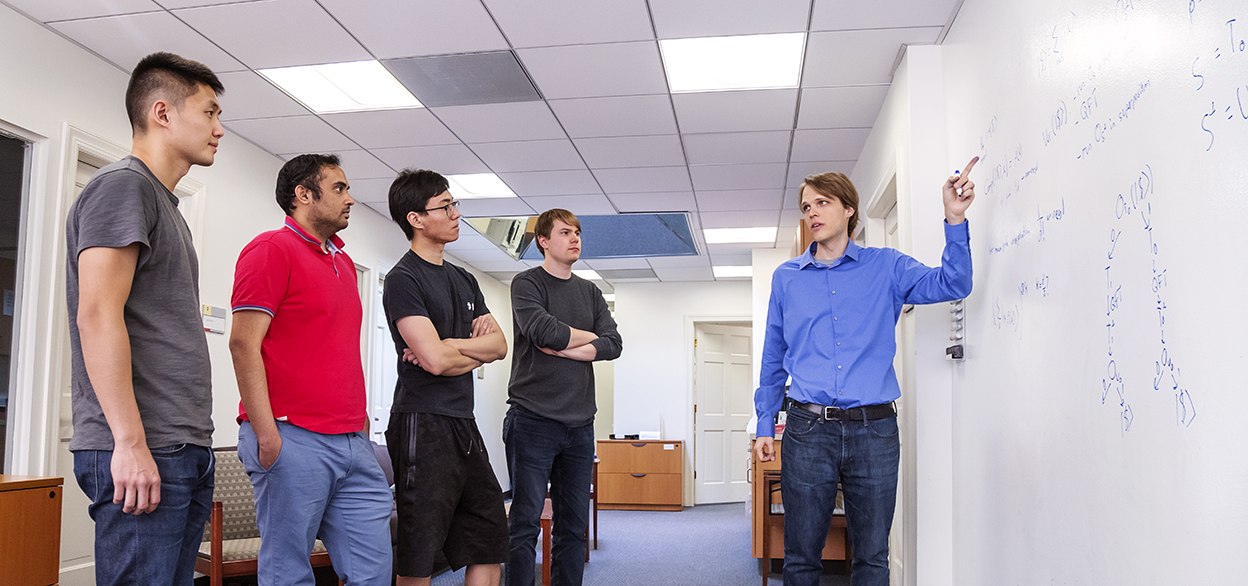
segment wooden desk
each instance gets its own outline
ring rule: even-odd
[[[6,475],[0,474],[0,568],[5,586],[51,586],[59,581],[59,556],[63,478],[58,477],[41,477]]]
[[[601,473],[598,478],[600,485],[596,485],[598,507],[605,510],[653,510],[680,511],[683,507],[683,443],[679,441],[637,440],[598,440],[597,450],[601,465]]]
[[[775,441],[776,459],[770,462],[759,462],[756,456],[751,455],[752,467],[751,473],[752,507],[752,557],[784,559],[783,525],[779,523],[768,526],[764,517],[769,508],[769,497],[765,475],[773,472],[778,475],[781,469],[781,460],[780,456],[782,441]],[[850,560],[847,534],[843,516],[834,516],[829,529],[829,533],[822,552],[822,560]],[[767,543],[769,551],[764,555],[763,547],[765,530],[767,534]]]

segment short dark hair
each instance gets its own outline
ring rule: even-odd
[[[133,69],[126,92],[125,101],[126,109],[132,128],[136,132],[147,132],[146,109],[158,98],[168,99],[177,108],[181,108],[187,98],[199,91],[199,85],[207,85],[217,95],[224,93],[224,87],[216,75],[204,64],[166,52],[157,52],[144,57]]]
[[[320,196],[319,184],[322,171],[325,167],[341,167],[339,156],[332,154],[301,154],[291,159],[285,163],[279,172],[276,184],[276,200],[279,205],[288,216],[292,215],[295,208],[295,188],[300,185],[311,191],[314,199],[319,200]]]
[[[554,226],[553,225],[557,219],[580,230],[581,226],[575,214],[565,209],[554,208],[546,211],[539,215],[535,227],[535,235],[534,242],[544,258],[545,251],[536,238],[537,235],[549,239]]]
[[[414,229],[407,219],[407,215],[412,212],[425,213],[429,200],[449,190],[449,183],[445,177],[434,171],[422,169],[404,169],[393,181],[388,193],[388,200],[391,217],[401,227],[409,242],[414,238]]]
[[[859,197],[852,182],[845,174],[836,172],[827,172],[806,177],[799,190],[799,211],[801,207],[801,200],[807,187],[812,188],[820,194],[835,198],[841,202],[842,206],[853,209],[854,213],[848,222],[847,231],[849,236],[852,240],[854,231],[859,221]]]

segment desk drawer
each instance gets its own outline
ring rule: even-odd
[[[683,470],[681,442],[631,442],[605,441],[598,444],[598,454],[600,461],[600,473],[680,474]]]
[[[679,507],[682,503],[681,486],[681,475],[668,473],[599,473],[600,503],[604,506],[613,505],[667,505]]]

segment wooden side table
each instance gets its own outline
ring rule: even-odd
[[[63,478],[6,475],[0,474],[0,566],[5,586],[49,586],[59,581],[59,556]]]

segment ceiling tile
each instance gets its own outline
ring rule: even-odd
[[[457,106],[434,108],[430,110],[465,143],[501,142],[566,138],[566,135],[546,104],[541,102],[518,102],[511,103]]]
[[[274,0],[267,2],[250,2],[177,10],[174,14],[225,50],[253,69],[356,61],[373,59],[368,52],[314,0]]]
[[[667,166],[685,165],[685,159],[679,135],[654,135],[646,136],[576,139],[574,143],[587,164],[595,170],[609,168]]]
[[[795,162],[828,161],[852,161],[857,159],[870,133],[870,127],[860,129],[834,129],[800,130],[795,131],[791,160]]]
[[[648,96],[630,96],[552,100],[548,102],[571,138],[673,134],[677,132],[671,101],[668,95],[652,95]]]
[[[785,163],[767,163],[761,164],[714,165],[691,165],[689,168],[694,184],[696,190],[779,189],[783,187],[786,167]]]
[[[794,162],[790,164],[788,172],[787,188],[795,189],[801,185],[805,178],[811,175],[828,172],[837,172],[850,175],[857,161],[823,161],[821,162]]]
[[[539,2],[516,0],[487,0],[485,4],[514,47],[538,47],[642,40],[653,39],[653,32],[645,0],[596,0],[589,2],[582,0],[546,0]]]
[[[798,89],[780,89],[776,90],[761,90],[674,94],[673,99],[681,133],[705,133],[773,130],[791,130],[794,122]]]
[[[697,268],[684,268],[654,269],[656,274],[662,282],[715,281],[711,267],[699,267]]]
[[[495,199],[471,199],[461,200],[460,209],[461,213],[467,217],[527,216],[535,214],[531,207],[520,198],[499,198]],[[461,229],[461,235],[465,231]]]
[[[541,197],[526,197],[525,200],[534,211],[539,213],[556,208],[566,209],[577,215],[613,215],[617,213],[609,200],[604,195],[599,194],[595,195],[584,195]]]
[[[373,154],[395,169],[429,169],[445,175],[479,173],[488,173],[490,169],[467,147],[459,143],[458,145],[449,145],[372,149]]]
[[[569,46],[517,50],[519,57],[544,97],[549,99],[664,94],[668,89],[656,42],[643,42]]]
[[[822,128],[873,127],[889,89],[888,85],[869,86],[840,87],[828,88],[809,88],[802,90],[797,127],[801,129]]]
[[[483,250],[487,249],[498,250],[498,246],[472,228],[471,224],[461,221],[459,238],[453,242],[447,244],[447,250],[452,249],[456,251],[471,250]],[[502,202],[502,200],[466,200],[462,203],[469,203],[473,201],[496,202]],[[528,211],[514,215],[528,215]],[[510,198],[506,201],[515,201],[515,198]],[[527,206],[523,206],[524,210],[528,210]],[[461,212],[464,206],[461,203]]]
[[[745,211],[703,212],[699,214],[701,221],[701,229],[730,228],[770,227],[775,225],[778,215],[777,210],[773,209],[766,211]]]
[[[621,213],[640,212],[688,212],[696,209],[693,193],[688,191],[680,192],[624,193],[612,193],[609,197]]]
[[[840,0],[815,0],[811,18],[811,31],[877,28],[890,28],[932,26],[943,27],[949,20],[955,8],[960,4],[960,0],[878,0],[869,3],[847,2]]]
[[[349,193],[358,203],[377,204],[375,208],[388,220],[390,219],[388,204],[388,194],[389,188],[393,181],[393,177],[388,178],[352,179],[348,168],[348,178],[350,185]]]
[[[426,107],[538,101],[541,97],[530,78],[522,68],[513,52],[505,50],[480,53],[411,57],[381,61],[387,70]]]
[[[78,0],[74,1],[24,0],[4,0],[6,4],[41,22],[47,22],[71,19],[79,19],[162,10],[161,7],[151,0]]]
[[[514,260],[506,253],[497,247],[473,249],[454,250],[453,255],[463,261],[471,263],[482,261],[507,261]],[[464,239],[464,233],[462,227],[460,239]]]
[[[506,172],[541,171],[552,170],[583,170],[587,167],[570,140],[556,140],[488,143],[474,144],[471,148],[495,173]]]
[[[371,0],[367,2],[352,0],[320,0],[321,4],[366,47],[377,59],[416,56],[482,52],[508,49],[508,44],[479,0],[440,0],[436,2],[413,2],[409,0]]]
[[[384,217],[389,218],[389,214],[386,201],[363,201],[357,199],[363,206]]]
[[[548,171],[513,173],[498,173],[499,177],[518,195],[525,197],[536,197],[562,195],[581,195],[601,192],[601,189],[590,172],[583,170],[573,171]]]
[[[455,145],[462,144],[431,112],[423,108],[328,114],[322,116],[324,120],[350,137],[365,148],[385,148],[415,146]]]
[[[274,86],[262,77],[251,71],[220,73],[219,78],[227,91],[220,99],[223,109],[221,115],[223,121],[242,119],[293,116],[306,115],[310,113],[305,107]]]
[[[507,259],[509,260],[485,261],[480,261],[469,263],[474,267],[483,272],[523,271],[529,268],[527,265],[519,261]]]
[[[625,193],[687,191],[691,189],[688,169],[682,165],[678,167],[652,167],[617,169],[595,169],[594,174],[607,194]]]
[[[785,130],[743,133],[685,134],[683,138],[689,164],[720,164],[787,162],[791,131]]]
[[[785,209],[781,211],[780,227],[782,228],[781,232],[784,232],[785,227],[796,228],[800,222],[804,220],[803,214],[799,211],[795,209]]]
[[[750,245],[730,244],[714,244],[708,246],[712,266],[741,266],[752,265],[753,261],[751,250],[755,248],[773,248],[771,244],[765,245],[754,244]]]
[[[645,258],[618,258],[614,259],[595,259],[585,261],[589,268],[597,271],[604,270],[639,269],[651,269],[651,267]]]
[[[246,70],[242,64],[168,12],[152,12],[148,13],[84,20],[69,21],[51,24],[53,28],[71,38],[127,71],[131,71],[143,57],[158,51],[167,51],[202,63],[217,73]],[[47,4],[69,4],[61,2],[47,2]]]
[[[887,84],[891,82],[891,70],[902,44],[933,44],[938,36],[942,27],[928,28],[892,29],[811,33],[808,39],[802,83],[803,87],[837,86],[863,84]]]
[[[271,153],[320,152],[355,149],[359,147],[353,143],[344,135],[314,115],[229,121],[225,123],[227,130],[226,141],[230,132],[234,132],[246,138]]]
[[[661,257],[649,257],[646,259],[657,274],[661,270],[665,269],[710,267],[710,257],[706,255],[701,255],[697,256]]]
[[[781,205],[783,192],[779,189],[765,189],[761,190],[700,191],[695,192],[699,210],[703,212],[755,210],[773,210]]]
[[[764,2],[734,2],[729,9],[722,0],[664,0],[650,4],[656,30],[659,38],[680,38],[798,32],[806,31],[810,11],[810,0],[783,0]]]
[[[395,171],[379,160],[372,154],[365,150],[346,150],[334,152],[340,157],[341,166],[353,188],[356,180],[369,179],[384,179],[391,182],[396,175]]]
[[[799,209],[799,200],[800,196],[798,187],[789,187],[785,189],[784,201],[781,210],[795,210]]]

